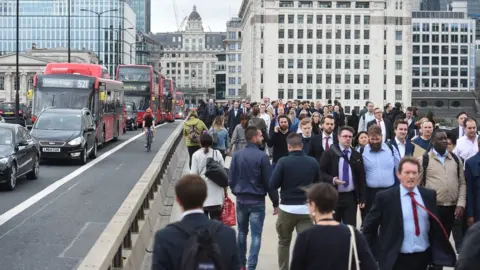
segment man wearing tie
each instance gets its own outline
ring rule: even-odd
[[[373,125],[377,125],[381,128],[382,132],[382,137],[384,142],[387,141],[393,137],[392,131],[393,131],[392,123],[387,119],[383,119],[383,114],[381,109],[377,107],[377,108],[374,109],[375,119],[368,122],[367,126],[367,130]]]
[[[400,155],[400,159],[406,156],[412,156],[414,152],[414,146],[407,138],[408,129],[408,125],[407,121],[403,120],[396,120],[394,126],[395,138],[392,140],[390,140],[391,145],[395,147],[398,151]]]
[[[323,118],[322,123],[323,127],[323,131],[322,133],[311,138],[310,143],[308,150],[308,155],[314,157],[320,165],[320,159],[324,151],[328,150],[332,144],[337,144],[338,142],[337,136],[334,133],[335,124],[335,120],[333,116],[328,115]]]
[[[469,118],[466,112],[460,112],[459,114],[458,112],[456,119],[457,119],[458,127],[451,130],[451,134],[455,136],[457,140],[465,135],[466,135],[465,124],[465,119]]]
[[[235,100],[232,111],[231,109],[228,116],[229,136],[231,139],[232,135],[232,134],[235,128],[239,123],[240,125],[241,115],[242,113],[240,109],[239,108],[239,104],[237,100],[236,102]]]
[[[456,255],[449,241],[445,231],[436,217],[437,206],[436,191],[417,186],[420,169],[420,162],[411,157],[405,157],[400,161],[397,175],[401,182],[399,186],[377,193],[373,206],[364,220],[362,231],[371,248],[378,242],[371,240],[378,238],[379,249],[376,257],[381,270],[425,270],[429,264],[453,267],[456,262]]]
[[[362,155],[350,147],[354,131],[352,127],[344,126],[340,128],[338,137],[339,143],[331,146],[329,150],[325,150],[320,161],[320,168],[322,181],[333,184],[337,189],[339,193],[339,198],[334,216],[336,221],[349,225],[356,226],[357,216],[357,207],[363,208],[365,205],[365,173],[363,163]]]

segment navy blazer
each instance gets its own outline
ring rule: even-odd
[[[478,153],[472,157],[465,162],[465,178],[467,186],[467,198],[466,211],[467,217],[474,217],[475,221],[480,221],[480,153]]]
[[[173,270],[180,269],[181,259],[182,255],[187,243],[188,237],[185,233],[172,226],[166,226],[166,227],[158,231],[155,236],[153,251],[152,269]],[[223,266],[222,269],[231,270],[236,270],[240,269],[239,258],[236,242],[236,238],[235,231],[231,228],[225,225],[224,225],[216,232],[215,239],[220,249]],[[209,228],[216,221],[210,220],[204,213],[191,213],[193,214],[186,215],[180,222],[193,229]]]
[[[406,140],[405,149],[405,156],[413,156],[415,146],[409,141],[411,140]],[[391,145],[393,145],[399,152],[398,146],[396,142],[395,138],[394,138],[389,141]]]
[[[400,252],[404,236],[403,219],[400,195],[400,187],[398,186],[378,192],[372,207],[362,223],[362,231],[372,250],[378,250],[378,252],[375,256],[379,263],[380,269],[385,270],[392,270]],[[430,263],[436,265],[453,267],[456,262],[456,255],[449,241],[444,234],[438,222],[429,215],[429,241]],[[436,191],[417,186],[425,206],[430,212],[437,216]],[[378,249],[374,245],[378,243]],[[377,242],[373,241],[378,238]]]

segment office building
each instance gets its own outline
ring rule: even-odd
[[[145,33],[150,33],[151,21],[151,0],[130,0],[132,8],[136,14],[136,26],[137,30],[138,30]]]
[[[241,19],[235,17],[227,22],[227,32],[225,42],[225,48],[227,60],[228,60],[226,73],[227,79],[226,87],[227,91],[226,96],[227,99],[233,99],[244,98],[246,93],[242,92],[241,85],[241,81],[242,67],[241,63],[242,51],[242,44]]]
[[[224,46],[225,32],[205,32],[202,19],[195,6],[187,19],[185,28],[175,32],[151,34],[152,38],[159,43],[162,49],[162,55],[160,62],[162,74],[173,79],[176,83],[177,88],[193,100],[206,99],[207,94],[212,94],[215,87],[215,71],[217,59],[217,54],[224,51]]]
[[[332,104],[334,100],[340,101],[347,111],[362,108],[367,100],[373,101],[378,107],[388,102],[400,102],[405,105],[410,105],[411,83],[411,5],[410,1],[386,1],[382,0],[366,1],[298,1],[294,0],[264,1],[243,0],[239,14],[242,21],[242,84],[251,100],[259,100],[265,96],[275,99],[300,99],[317,100]]]
[[[226,80],[227,76],[226,69],[226,54],[224,53],[220,53],[216,55],[218,60],[216,64],[215,75],[215,99],[216,101],[225,100],[226,98],[226,88],[227,84]]]
[[[476,21],[468,17],[466,13],[454,11],[419,11],[412,14],[412,41],[413,45],[412,56],[412,103],[421,109],[434,111],[438,116],[451,117],[455,115],[457,111],[472,109],[472,92],[475,88],[476,74],[476,47],[475,43]]]
[[[135,53],[135,49],[130,50],[130,46],[135,46],[136,24],[136,15],[127,1],[109,0],[98,1],[88,0],[71,0],[71,49],[86,50],[98,53],[98,42],[100,38],[100,60],[109,70],[111,75],[114,76],[114,67],[121,63],[129,63],[131,50]],[[25,51],[35,46],[39,48],[68,48],[67,13],[68,15],[67,1],[49,0],[26,0],[20,2],[20,40],[19,47],[20,51]],[[0,4],[0,53],[5,54],[16,52],[16,19],[16,0],[2,0]],[[98,12],[103,12],[109,10],[117,10],[107,12],[101,15],[100,24],[98,24],[98,16],[93,13],[82,9]],[[100,25],[100,35],[98,30]]]

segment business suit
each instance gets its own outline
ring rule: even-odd
[[[460,137],[460,126],[457,126],[457,127],[451,130],[450,129],[450,134],[456,138],[458,140]],[[463,132],[464,136],[465,134],[465,129]]]
[[[318,135],[313,136],[310,140],[310,144],[308,148],[308,155],[315,158],[320,165],[320,160],[323,153],[325,151],[324,146],[323,132]],[[337,135],[334,131],[330,136],[332,138],[333,142],[329,147],[329,149],[331,145],[338,144],[338,139]]]
[[[474,221],[480,221],[480,153],[478,153],[472,157],[465,162],[465,177],[467,185],[467,198],[466,213],[467,217],[474,217]]]
[[[381,120],[383,121],[385,126],[386,138],[384,138],[384,142],[385,141],[394,137],[393,129],[393,125],[392,124],[388,119],[384,118]],[[377,119],[375,119],[367,123],[367,131],[373,125],[377,125]]]
[[[409,140],[406,140],[405,143],[405,155],[399,157],[402,158],[406,156],[413,156],[414,151],[415,147]],[[395,138],[394,138],[389,141],[391,145],[395,147],[399,153],[401,155]]]
[[[364,220],[362,231],[372,250],[376,251],[376,256],[381,270],[390,270],[394,269],[402,248],[404,237],[404,233],[402,207],[400,195],[400,187],[398,186],[377,193],[373,206],[367,215]],[[430,216],[428,218],[430,226],[429,225],[428,239],[430,247],[427,249],[428,257],[428,263],[445,266],[454,266],[456,261],[456,255],[449,241],[444,234],[438,222]],[[436,191],[417,186],[425,207],[433,214],[436,215],[437,204],[436,199]],[[418,211],[425,211],[417,206]],[[372,241],[377,238],[376,242]],[[378,243],[378,250],[376,246]],[[376,237],[378,233],[379,237]]]
[[[416,121],[415,117],[411,117],[411,122],[408,126],[407,137],[407,141],[409,141],[415,136],[416,124],[415,126]],[[409,120],[405,119],[407,122],[408,124],[408,121]]]
[[[167,226],[156,233],[153,251],[152,270],[179,270],[183,253],[187,243],[188,237],[184,232],[172,226]],[[235,232],[232,228],[222,225],[215,235],[214,238],[219,248],[223,266],[222,269],[231,270],[237,270],[240,268],[236,240]],[[208,219],[206,215],[202,213],[192,213],[183,217],[183,218],[180,222],[187,227],[197,230],[210,228],[216,221]]]
[[[232,110],[230,110],[228,117],[229,136],[231,138],[234,130],[237,125],[240,124],[241,120],[242,111],[240,108],[234,109],[236,108],[232,108]],[[236,112],[236,116],[235,114]]]
[[[362,156],[360,153],[351,148],[350,149],[350,155],[348,162],[351,172],[354,190],[350,192],[339,192],[339,199],[335,213],[335,219],[340,222],[354,226],[356,226],[357,212],[357,205],[361,203],[365,203],[366,186],[365,181],[365,174]],[[342,152],[339,146],[335,144],[328,150],[324,152],[320,160],[321,181],[333,184],[333,177],[340,177],[339,166],[339,162]],[[338,184],[334,186],[339,190]]]

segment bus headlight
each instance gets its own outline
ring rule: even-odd
[[[68,144],[74,146],[78,145],[82,143],[83,137],[78,137],[68,142]]]

